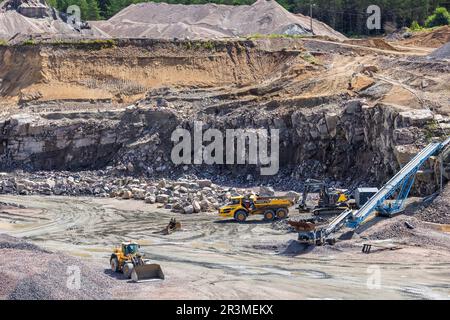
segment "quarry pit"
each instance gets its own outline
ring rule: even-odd
[[[257,190],[300,197],[307,178],[326,180],[335,187],[381,186],[429,143],[443,140],[450,135],[449,60],[430,57],[435,48],[424,45],[419,48],[403,41],[330,39],[326,37],[249,37],[227,39],[99,39],[60,41],[49,40],[0,46],[0,252],[18,257],[0,263],[0,298],[21,299],[101,298],[110,299],[327,299],[365,298],[402,299],[449,299],[449,193],[446,184],[450,176],[449,160],[444,159],[441,193],[438,160],[431,158],[418,173],[411,194],[414,198],[405,212],[391,219],[378,217],[349,240],[338,241],[334,246],[308,247],[296,242],[297,234],[283,221],[266,222],[254,217],[241,224],[217,217],[217,209],[232,196]],[[176,165],[171,161],[172,133],[177,128],[192,129],[195,121],[201,121],[205,129],[280,129],[280,171],[275,176],[260,176],[260,165]],[[162,265],[167,278],[163,281],[134,284],[109,271],[109,258],[113,246],[128,240],[138,241],[147,257]],[[62,268],[77,265],[92,287],[76,294],[65,289],[65,269],[60,274],[52,268],[55,263]],[[47,262],[29,269],[19,261],[40,252],[45,252]],[[172,217],[182,222],[182,229],[168,236],[159,233]],[[366,254],[360,251],[366,242],[397,248]],[[372,270],[381,270],[381,282],[374,288],[369,280]],[[44,275],[50,273],[59,289],[51,291]],[[292,207],[289,214],[292,220],[302,216]]]

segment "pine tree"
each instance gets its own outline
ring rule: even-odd
[[[97,0],[87,0],[87,6],[88,10],[86,14],[86,19],[89,20],[99,20],[100,18],[100,11]]]

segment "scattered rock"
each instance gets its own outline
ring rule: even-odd
[[[193,210],[195,213],[199,213],[201,211],[201,207],[200,203],[196,200],[192,201],[192,204]]]
[[[183,213],[186,214],[192,214],[194,212],[194,208],[193,205],[189,205],[183,208]]]
[[[167,203],[169,199],[169,196],[165,194],[160,194],[156,196],[156,202],[159,203]]]

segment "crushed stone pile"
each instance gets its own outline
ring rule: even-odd
[[[437,248],[450,248],[450,235],[437,230],[428,225],[416,216],[412,217],[402,215],[387,219],[382,219],[370,228],[367,229],[360,234],[364,238],[371,240],[386,240],[391,239],[401,243],[420,247]],[[412,229],[407,226],[407,224],[413,227]]]
[[[211,4],[197,5],[189,5],[158,3],[149,2],[149,3],[132,4],[118,13],[107,21],[101,21],[89,22],[93,27],[115,38],[156,38],[171,39],[175,38],[186,39],[218,38],[266,34],[311,35],[309,19],[304,16],[290,13],[275,1],[271,0],[259,0],[253,4],[237,6]],[[346,39],[343,35],[324,24],[315,20],[313,24],[313,34],[339,39]]]
[[[96,33],[86,25],[73,26],[66,22],[66,17],[52,7],[48,6],[45,0],[6,0],[0,3],[0,40],[7,41],[13,38],[18,38],[23,40],[24,37],[39,37],[55,39],[59,39],[101,36],[101,33]]]
[[[27,300],[100,299],[111,299],[111,289],[115,286],[114,279],[109,276],[99,267],[95,268],[76,258],[70,257],[60,253],[51,253],[23,240],[5,235],[0,235],[0,255],[9,259],[0,259],[0,299]],[[79,289],[68,284],[68,269],[72,265],[80,268],[81,273]]]
[[[450,188],[448,185],[444,190],[430,205],[424,208],[418,210],[418,211],[414,216],[424,221],[443,224],[450,224]]]
[[[436,59],[443,60],[450,60],[450,42],[449,42],[444,45],[431,53],[429,56]]]

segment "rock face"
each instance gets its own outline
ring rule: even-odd
[[[153,110],[137,110],[132,112],[124,111],[116,113],[93,113],[89,115],[90,119],[85,119],[85,115],[68,115],[63,113],[59,114],[35,115],[19,114],[3,120],[0,125],[3,131],[0,135],[2,143],[0,150],[0,157],[3,161],[2,169],[17,167],[34,170],[71,169],[89,169],[102,168],[113,161],[119,150],[124,164],[124,170],[132,172],[134,167],[129,165],[128,154],[136,150],[135,156],[142,155],[141,162],[146,163],[146,155],[154,156],[159,143],[158,136],[165,134],[164,138],[170,137],[170,133],[174,130],[177,123],[174,115],[171,111]],[[162,163],[162,159],[154,163]],[[139,169],[146,170],[145,166]]]
[[[188,115],[177,112],[175,108],[159,108],[152,105],[150,98],[131,108],[119,111],[71,113],[19,114],[0,119],[0,170],[18,169],[35,170],[66,170],[103,169],[111,165],[116,173],[155,176],[175,176],[192,172],[202,176],[213,176],[215,171],[236,176],[234,177],[258,176],[258,165],[250,165],[243,168],[235,168],[224,165],[174,165],[171,159],[171,134],[178,127],[190,128],[192,123]],[[280,132],[280,177],[285,169],[292,170],[299,179],[316,175],[327,175],[339,179],[362,177],[380,181],[392,175],[422,147],[428,143],[428,136],[439,135],[439,128],[433,128],[434,115],[427,110],[399,111],[388,105],[379,104],[373,107],[366,106],[362,100],[350,100],[339,105],[337,101],[327,107],[298,108],[288,106],[278,109],[267,116],[267,112],[256,114],[242,106],[238,114],[211,117],[206,113],[201,116],[205,126],[223,130],[233,128],[278,128]],[[199,180],[197,186],[207,191],[211,184],[211,180]],[[146,195],[143,190],[130,190],[135,197],[145,199]],[[157,196],[155,200],[159,203],[168,203],[167,197]],[[180,186],[176,193],[185,194],[188,186]],[[273,190],[264,187],[260,192],[271,196]]]

